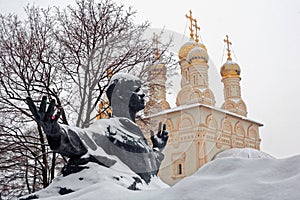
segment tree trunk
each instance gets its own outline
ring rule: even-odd
[[[53,155],[52,159],[51,170],[51,178],[50,176],[51,182],[54,178],[55,174],[55,168],[56,162],[55,164],[56,160],[56,154],[54,151],[52,157]]]
[[[42,168],[42,177],[43,187],[45,188],[49,185],[48,178],[48,164],[46,151],[44,138],[41,127],[38,125],[39,138],[41,145],[42,160],[43,166],[41,166]]]

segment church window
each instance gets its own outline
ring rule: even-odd
[[[216,120],[214,119],[212,115],[208,116],[206,121],[208,122],[206,122],[208,127],[213,130],[217,130],[218,129],[218,125]]]
[[[200,92],[198,91],[194,91],[196,92],[193,92],[190,99],[193,100],[194,99],[198,99],[202,96]]]
[[[184,73],[185,80],[188,82],[189,81],[188,78],[188,72],[189,71],[185,70]]]
[[[237,90],[236,86],[233,86],[232,89],[232,94],[231,95],[235,97],[237,96]]]
[[[237,135],[244,137],[245,135],[245,131],[242,125],[240,124],[238,124],[236,128],[236,131]]]
[[[226,103],[225,108],[226,110],[230,110],[235,108],[235,106],[231,103]]]
[[[202,86],[206,85],[205,82],[205,77],[201,74],[199,74],[199,79],[198,84]]]
[[[238,105],[239,109],[240,110],[241,110],[245,111],[246,109],[245,104],[243,103],[241,103]]]
[[[204,95],[206,98],[211,98],[210,92],[208,91],[206,91]]]
[[[249,138],[253,139],[257,139],[258,138],[258,134],[254,127],[252,125],[249,130],[248,137],[249,135]]]
[[[178,164],[177,170],[177,174],[180,175],[182,175],[182,164],[180,164],[182,163]]]
[[[173,176],[171,177],[176,178],[178,177],[178,178],[186,176],[185,175],[185,155],[186,157],[185,153],[179,152],[181,153],[173,153],[172,156],[173,165],[172,163],[173,169]]]
[[[230,88],[228,86],[226,89],[226,96],[229,97],[230,95]]]
[[[191,128],[192,126],[192,122],[189,118],[185,118],[181,121],[180,126],[181,129],[187,128]]]
[[[227,133],[232,133],[232,126],[229,121],[225,120],[224,119],[223,124],[222,130]]]
[[[174,129],[174,127],[172,122],[169,118],[166,122],[167,127],[167,131],[168,130],[170,131]],[[170,134],[169,136],[171,136]]]

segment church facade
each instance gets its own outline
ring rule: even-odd
[[[145,133],[157,130],[158,123],[162,122],[166,124],[169,135],[168,143],[163,152],[165,157],[160,169],[160,177],[165,182],[172,185],[185,177],[193,174],[203,165],[212,159],[217,153],[230,148],[249,148],[260,149],[260,143],[259,128],[263,124],[247,118],[247,107],[241,96],[240,77],[241,70],[238,64],[232,61],[230,51],[230,44],[228,37],[224,40],[227,44],[228,57],[226,62],[222,65],[220,70],[224,87],[224,101],[221,108],[215,107],[215,99],[213,91],[209,88],[208,73],[208,55],[206,47],[198,41],[196,32],[196,40],[191,36],[191,40],[183,45],[179,51],[179,62],[181,69],[181,89],[177,95],[176,104],[176,108],[170,108],[166,98],[166,66],[159,64],[150,67],[149,73],[150,81],[150,98],[145,109],[145,119],[149,122],[147,126],[143,126]]]

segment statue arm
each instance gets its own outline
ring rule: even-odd
[[[60,126],[61,128],[58,135],[52,135],[46,134],[47,139],[50,147],[53,151],[57,152],[64,156],[66,156],[70,158],[79,157],[87,153],[87,150],[83,143],[78,135],[78,131],[72,129],[68,126]]]
[[[46,135],[50,148],[54,151],[59,153],[64,156],[71,157],[69,158],[75,157],[79,157],[85,154],[87,150],[80,139],[76,131],[72,129],[67,126],[59,125],[57,122],[60,116],[60,112],[59,111],[54,115],[55,100],[51,100],[47,110],[46,108],[47,102],[47,98],[44,96],[40,105],[39,110],[38,110],[32,100],[29,96],[26,100],[30,110],[32,113],[35,121],[41,126],[43,130]]]

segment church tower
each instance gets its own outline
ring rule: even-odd
[[[149,100],[146,105],[144,111],[145,115],[151,115],[162,111],[168,109],[170,109],[170,106],[166,99],[166,81],[167,79],[166,74],[167,70],[165,65],[160,63],[158,63],[159,54],[158,49],[158,40],[157,35],[155,35],[156,49],[155,55],[156,57],[156,61],[153,65],[148,68],[148,81],[150,90],[149,95]]]
[[[228,38],[228,35],[226,35],[226,39],[223,41],[227,43],[227,45],[228,57],[226,62],[222,65],[221,70],[220,72],[222,77],[222,81],[224,85],[224,97],[225,101],[222,106],[222,109],[244,116],[247,116],[247,110],[246,105],[242,99],[241,96],[240,80],[241,80],[240,74],[241,72],[240,68],[238,64],[232,61],[230,50],[230,45],[232,45]]]
[[[199,43],[198,37],[198,32],[200,29],[197,24],[197,20],[192,18],[192,13],[190,10],[190,16],[186,15],[187,18],[190,19],[190,23],[191,39],[186,43],[182,46],[179,52],[179,63],[181,67],[182,80],[181,81],[181,89],[177,96],[176,102],[177,106],[189,104],[198,103],[211,106],[215,106],[215,98],[213,93],[210,89],[208,83],[208,56],[206,47],[203,44]],[[195,39],[194,41],[193,27],[195,27]]]
[[[167,81],[166,74],[166,67],[165,65],[157,63],[149,67],[148,78],[150,90],[149,95],[149,100],[146,105],[144,112],[145,112],[145,115],[151,115],[162,111],[170,108],[170,106],[166,99],[166,79]]]

